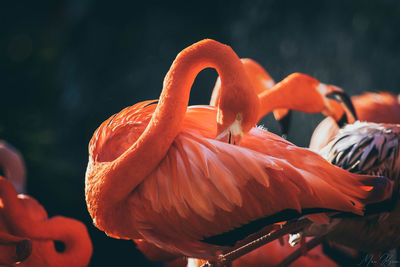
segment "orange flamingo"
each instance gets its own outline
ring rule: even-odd
[[[87,169],[85,190],[88,209],[95,225],[112,237],[130,239],[142,238],[166,251],[201,258],[210,258],[226,248],[226,239],[233,233],[238,237],[238,231],[243,231],[247,237],[246,226],[265,225],[283,218],[270,217],[285,211],[294,211],[295,216],[305,211],[324,209],[347,211],[362,214],[363,204],[387,198],[391,191],[391,185],[386,179],[352,174],[330,164],[311,151],[297,147],[277,136],[258,128],[251,128],[258,119],[260,103],[271,103],[273,109],[278,108],[270,99],[259,102],[239,59],[231,48],[212,40],[203,40],[182,51],[175,60],[164,81],[164,87],[157,105],[155,101],[145,101],[123,110],[102,123],[95,132],[89,144],[89,160]],[[187,107],[191,86],[197,74],[206,67],[216,68],[221,78],[221,99],[232,99],[217,109],[210,106]],[[241,142],[238,146],[215,140],[216,136],[225,141],[227,136],[238,137]],[[280,97],[275,90],[269,90],[271,99]],[[378,184],[378,188],[364,188]]]
[[[351,100],[354,106],[358,119],[361,121],[380,123],[400,123],[400,98],[390,93],[386,92],[373,93],[369,92],[358,96],[353,96]],[[320,151],[324,147],[336,136],[340,128],[331,118],[325,118],[315,129],[310,142],[310,148],[316,151]],[[350,119],[350,123],[354,123],[355,119]],[[352,118],[352,115],[347,117]]]
[[[92,245],[85,226],[80,222],[76,220],[64,217],[58,216],[48,219],[47,213],[43,207],[33,198],[23,194],[18,194],[12,184],[4,178],[0,176],[0,245],[1,243],[1,237],[12,236],[16,236],[15,241],[20,245],[16,248],[19,255],[19,261],[27,257],[27,252],[31,248],[32,254],[17,266],[74,266],[79,267],[88,265],[92,252]],[[5,173],[24,173],[10,169],[16,166],[23,166],[22,159],[20,156],[14,157],[16,152],[9,148],[0,150],[2,163]],[[60,241],[64,243],[65,247],[64,251],[60,252],[55,250],[54,241]],[[13,256],[8,248],[8,251],[3,250],[0,254],[0,259],[4,256],[8,257]],[[30,247],[28,242],[20,243],[25,240],[32,240],[32,246]],[[17,159],[21,163],[6,164]],[[17,182],[22,180],[17,177]],[[14,263],[7,262],[10,265]]]

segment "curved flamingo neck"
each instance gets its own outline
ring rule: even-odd
[[[110,182],[112,185],[103,186],[102,193],[106,194],[103,199],[108,202],[114,200],[121,200],[128,196],[138,184],[142,182],[154,169],[164,157],[181,128],[188,104],[191,87],[198,73],[205,68],[215,68],[221,78],[223,86],[221,92],[221,97],[227,94],[231,94],[235,95],[235,88],[241,88],[236,85],[241,82],[245,73],[239,58],[230,47],[222,44],[213,40],[206,39],[195,44],[185,49],[178,54],[164,80],[163,88],[158,105],[146,129],[137,141],[122,155],[111,165],[112,179],[105,179],[105,183]]]
[[[307,75],[298,73],[294,73],[275,85],[274,87],[259,94],[260,108],[259,119],[260,119],[267,114],[276,109],[291,109],[309,113],[313,113],[322,112],[327,104],[321,95],[317,92],[315,87],[318,85],[318,81]]]

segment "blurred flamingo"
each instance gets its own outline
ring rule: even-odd
[[[336,167],[309,150],[297,147],[272,133],[253,127],[260,114],[259,108],[261,103],[270,103],[273,109],[279,108],[269,98],[260,103],[255,93],[239,59],[231,48],[212,40],[203,40],[183,50],[176,58],[164,81],[164,87],[157,105],[157,101],[146,101],[127,108],[105,121],[95,132],[90,142],[85,192],[88,209],[95,225],[112,237],[130,239],[143,239],[165,250],[178,254],[201,258],[212,258],[241,238],[269,224],[298,216],[304,212],[320,212],[328,210],[338,210],[361,214],[365,204],[388,198],[391,192],[391,184],[384,178],[355,175]],[[216,68],[221,78],[221,99],[230,99],[218,108],[207,106],[187,107],[190,89],[197,74],[206,67]],[[280,98],[276,90],[269,90],[271,98]],[[237,146],[216,140],[237,140]]]
[[[0,245],[1,247],[1,236],[15,236],[15,242],[19,242],[16,247],[17,255],[19,255],[18,261],[25,260],[17,266],[74,266],[79,267],[88,265],[92,252],[92,245],[85,226],[80,222],[76,220],[64,217],[58,216],[48,219],[47,213],[43,207],[32,197],[22,194],[18,194],[11,182],[0,176]],[[6,174],[17,174],[22,175],[24,172],[12,169],[15,167],[24,167],[21,156],[13,149],[6,145],[0,150],[1,165],[4,169]],[[59,241],[65,244],[65,249],[61,252],[56,251],[53,241]],[[0,258],[13,256],[10,252],[10,249],[6,250],[1,249]],[[16,178],[16,181],[23,181],[22,178],[11,175],[12,179]],[[15,263],[8,262],[7,264],[11,265]],[[32,241],[30,245],[26,240]],[[28,252],[33,253],[29,256]],[[19,161],[19,163],[13,162],[14,161]]]

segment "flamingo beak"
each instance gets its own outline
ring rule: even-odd
[[[332,85],[328,85],[327,87],[327,91],[325,94],[326,97],[331,96],[335,97],[337,100],[341,102],[353,118],[355,122],[358,119],[356,113],[354,106],[348,94],[346,93],[340,88],[336,86]]]
[[[281,131],[281,136],[286,139],[288,135],[288,130],[289,132],[292,116],[292,111],[288,109],[276,109],[278,110],[274,110],[273,112],[275,119],[279,123]]]
[[[225,129],[226,128],[222,125],[218,124],[218,128],[216,140],[227,143],[237,145],[239,144],[243,135],[243,131],[241,126],[241,122],[239,120],[235,120],[232,124]]]

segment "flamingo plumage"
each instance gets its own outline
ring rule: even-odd
[[[296,73],[290,76],[278,84],[277,88],[285,93],[285,97],[296,99],[296,105],[297,109],[303,102],[302,110],[305,110],[310,105],[318,106],[318,103],[325,103],[325,105],[319,105],[319,111],[335,116],[333,118],[337,120],[344,115],[344,110],[339,104],[325,96],[331,92],[338,92],[342,93],[342,90],[334,86],[328,86],[317,81],[315,79],[303,74]],[[281,245],[279,240],[276,240],[240,258],[233,263],[234,266],[243,266],[262,265],[275,266],[291,253],[295,250],[286,244]],[[261,98],[269,98],[268,94],[262,94],[268,90],[274,89],[275,83],[268,73],[262,66],[252,59],[245,58],[241,60],[246,72],[252,83],[255,93]],[[313,251],[315,257],[310,257],[306,259],[301,258],[295,262],[295,264],[306,265],[312,264],[312,259],[318,259],[313,264],[325,265],[334,264],[331,260],[327,259],[322,253],[320,246]],[[275,119],[280,122],[282,133],[287,133],[289,120],[286,124],[283,118],[290,118],[288,113],[289,109],[285,108],[283,109],[277,109],[273,111]],[[210,105],[214,106],[218,106],[220,102],[225,100],[220,99],[221,81],[218,77],[211,96]],[[261,111],[260,118],[266,115],[266,113],[271,110],[261,107]],[[304,99],[310,98],[306,92],[315,91],[311,94],[313,101],[308,101]],[[290,91],[302,93],[300,99],[298,93],[290,94]],[[318,92],[323,97],[322,101],[315,92]],[[285,103],[280,103],[281,106],[285,106]],[[285,102],[289,99],[285,98]],[[289,106],[293,107],[293,103]]]
[[[323,120],[314,132],[310,146],[334,164],[352,172],[363,174],[382,174],[394,181],[395,188],[398,188],[400,154],[399,150],[400,126],[400,101],[394,94],[384,92],[368,93],[351,97],[359,121],[350,120],[350,124],[341,129],[329,118]],[[397,204],[386,203],[386,207],[380,204],[381,212],[379,215],[379,208],[374,208],[377,215],[355,218],[346,218],[337,220],[328,227],[315,227],[307,232],[318,235],[327,234],[328,239],[361,251],[372,253],[381,253],[400,246],[398,226],[400,222],[399,208]],[[398,189],[394,191],[393,202],[397,201]]]
[[[394,183],[393,199],[389,202],[374,207],[374,213],[365,217],[345,218],[333,222],[332,227],[328,227],[328,233],[327,237],[331,240],[358,250],[371,253],[378,252],[384,252],[400,246],[400,209],[398,202],[400,171],[400,124],[381,124],[357,121],[353,124],[349,124],[339,131],[333,140],[324,148],[320,151],[321,155],[328,159],[332,163],[354,173],[367,174],[381,174],[391,179]],[[316,227],[311,232],[317,232],[321,230]]]
[[[226,248],[225,243],[215,242],[215,237],[283,211],[290,210],[300,213],[309,209],[324,209],[345,211],[361,214],[365,204],[388,198],[391,192],[391,184],[384,178],[352,174],[332,165],[313,152],[297,147],[281,138],[260,128],[252,128],[259,114],[259,101],[251,86],[239,59],[231,48],[212,40],[203,40],[182,51],[175,60],[166,76],[159,101],[146,101],[127,108],[103,122],[95,132],[89,144],[89,159],[86,175],[85,190],[88,209],[95,225],[112,237],[128,239],[143,239],[167,251],[199,258],[210,258]],[[190,88],[197,74],[206,67],[216,68],[221,78],[221,98],[232,98],[231,102],[217,108],[209,106],[188,106]],[[243,135],[238,146],[217,140],[237,130]],[[363,186],[378,186],[371,190]],[[247,108],[249,104],[255,104],[251,108]]]
[[[12,183],[3,177],[0,178],[0,263],[4,263],[2,260],[3,253],[8,257],[13,256],[16,251],[19,256],[18,261],[23,261],[17,266],[72,266],[79,267],[88,265],[92,252],[92,245],[88,233],[84,224],[76,220],[60,216],[57,216],[49,219],[46,210],[33,198],[24,194],[18,194]],[[9,146],[5,145],[0,151],[1,166],[5,169],[5,173],[24,174],[24,172],[13,170],[15,166],[24,167],[21,155]],[[3,250],[1,237],[14,236],[18,242],[13,255],[8,246],[8,250]],[[64,243],[65,247],[64,251],[60,252],[56,251],[53,241],[60,241]],[[16,181],[22,181],[22,177],[16,177],[12,174],[11,179],[16,178]],[[19,163],[8,164],[16,159]],[[16,262],[8,262],[7,265],[12,265]]]

